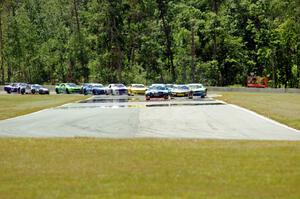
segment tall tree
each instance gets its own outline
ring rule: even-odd
[[[4,3],[2,0],[0,3],[0,63],[1,79],[1,83],[4,84],[5,82],[5,77],[4,60],[4,46],[3,33],[3,29],[2,24],[3,19],[2,14],[3,16]]]
[[[156,0],[157,3],[159,11],[159,18],[161,19],[162,23],[162,27],[165,35],[166,41],[166,55],[168,59],[168,65],[170,69],[171,74],[171,78],[172,82],[175,82],[176,80],[176,74],[174,64],[172,46],[172,28],[171,30],[169,15],[170,15],[168,5],[168,1],[164,0]]]

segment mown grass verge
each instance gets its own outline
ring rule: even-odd
[[[111,140],[76,138],[74,139],[0,139],[0,198],[8,199],[13,198],[70,198],[74,199],[89,198],[205,198],[226,199],[241,198],[246,199],[285,198],[300,198],[300,142],[271,142],[184,140]]]
[[[0,95],[0,120],[6,119],[38,111],[47,108],[55,107],[67,103],[85,99],[87,98],[86,96],[78,95],[17,95],[13,94],[11,95]]]
[[[224,101],[230,103],[235,104],[240,106],[251,110],[270,118],[297,129],[300,130],[300,94],[276,93],[256,93],[234,92],[222,92],[222,97],[217,98]]]

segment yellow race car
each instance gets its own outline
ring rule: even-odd
[[[142,84],[131,84],[128,88],[128,94],[131,95],[145,95],[145,92],[147,88]]]

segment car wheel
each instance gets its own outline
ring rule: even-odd
[[[23,95],[25,94],[25,89],[21,89],[20,93]]]
[[[205,96],[201,96],[201,98],[205,98]]]
[[[32,94],[35,94],[36,92],[33,88],[31,91]]]
[[[70,93],[69,89],[66,89],[66,93],[69,94],[70,94]]]
[[[6,92],[9,94],[11,94],[11,91],[9,90]]]
[[[59,94],[59,91],[56,87],[55,92],[56,90],[56,94]]]

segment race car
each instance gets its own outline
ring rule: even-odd
[[[128,88],[128,94],[131,95],[144,95],[147,88],[142,84],[131,84]]]
[[[152,98],[160,98],[169,99],[170,97],[170,92],[168,88],[163,84],[154,84],[149,87],[149,88],[145,93],[146,100],[150,100]]]
[[[87,83],[83,84],[83,85],[81,89],[82,90],[81,92],[85,95],[91,94],[96,95],[103,95],[107,93],[107,89],[101,84],[97,83]]]
[[[123,84],[109,84],[107,88],[107,94],[116,95],[128,95],[128,91],[127,87]]]
[[[183,85],[184,84],[180,85],[174,85],[174,86],[171,90],[171,96],[174,97],[189,97],[191,100],[193,97],[193,96],[192,92],[188,86],[187,85]]]
[[[73,83],[60,83],[62,84],[58,84],[55,88],[55,90],[57,94],[64,93],[70,94],[73,93],[80,93],[81,91],[81,87]]]
[[[40,85],[39,85],[37,90],[39,94],[43,95],[44,94],[48,94],[49,96],[50,92],[49,89],[44,87]]]
[[[11,83],[11,84],[4,86],[4,89],[8,94],[13,93],[21,93],[21,89],[27,86],[27,84],[25,83]]]
[[[21,94],[49,94],[49,89],[45,88],[42,86],[38,84],[31,84],[33,85],[27,84],[27,86],[22,88],[21,89]]]
[[[201,98],[205,98],[207,95],[207,88],[206,88],[201,84],[193,83],[195,84],[190,84],[188,85],[193,94],[193,96],[200,96]]]

